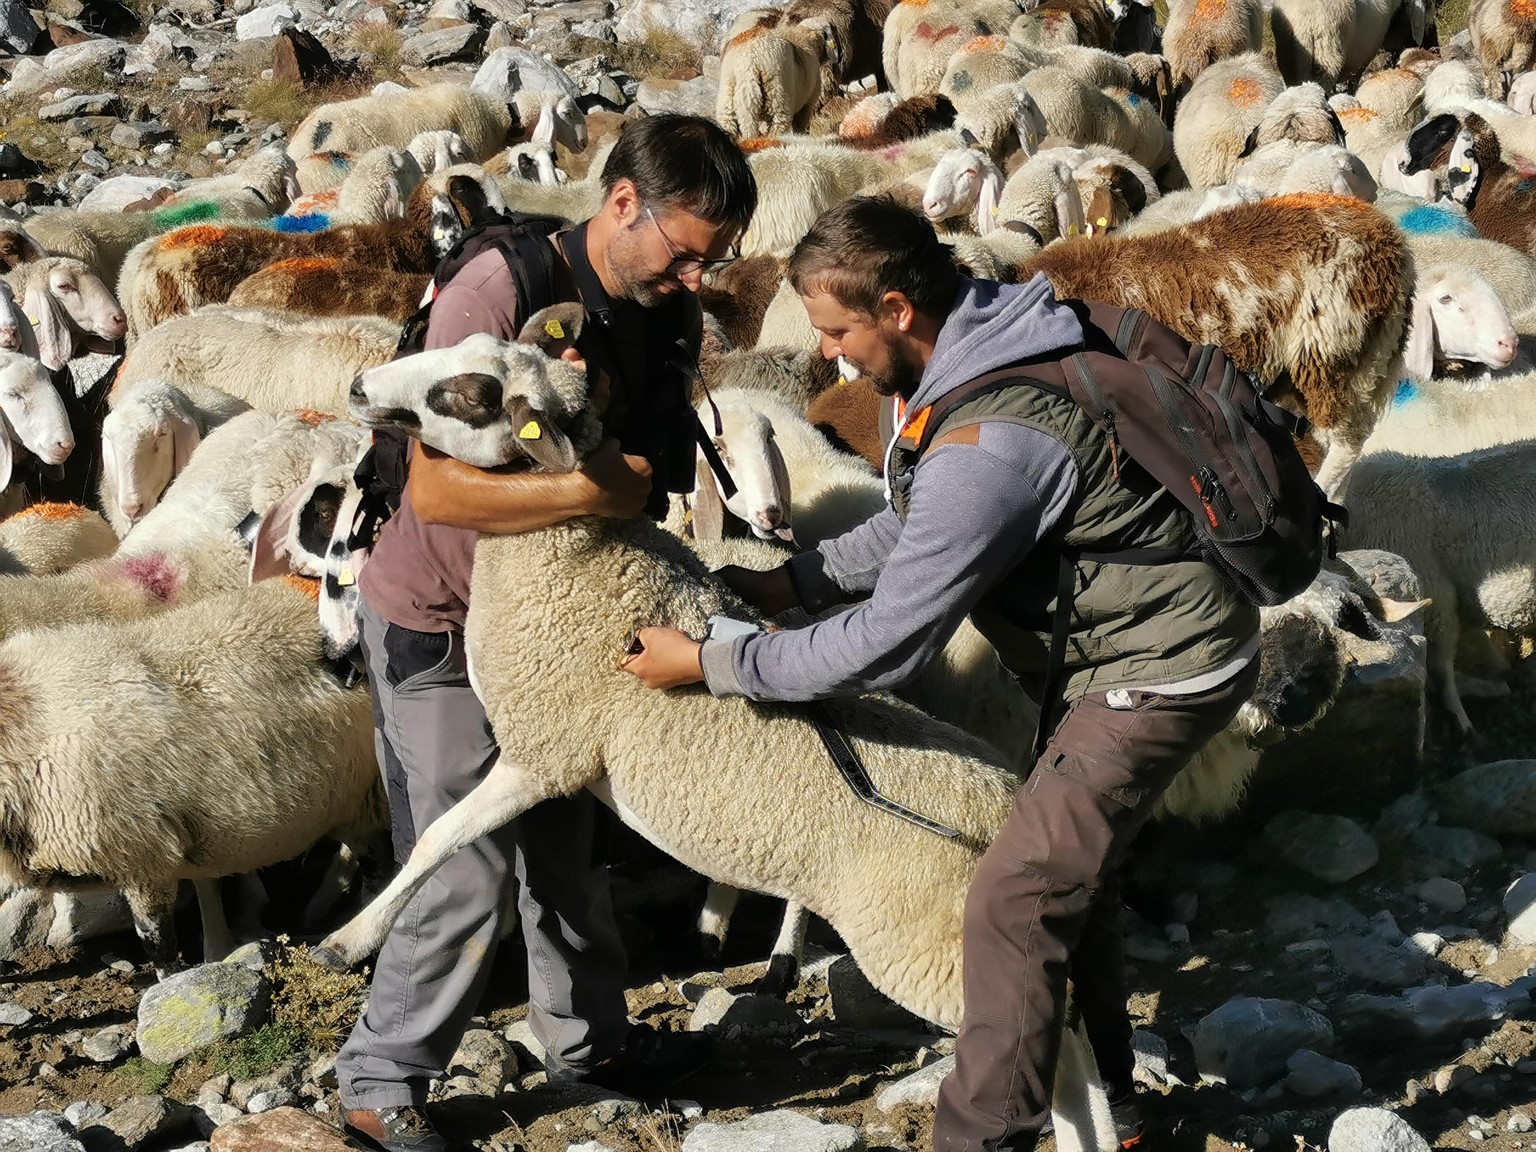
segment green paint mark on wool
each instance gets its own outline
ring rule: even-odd
[[[153,220],[157,226],[170,230],[184,225],[219,219],[222,209],[219,203],[209,200],[199,200],[172,208],[158,210],[153,213]]]

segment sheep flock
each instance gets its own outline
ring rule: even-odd
[[[1141,308],[1192,342],[1216,344],[1308,425],[1301,449],[1323,490],[1350,512],[1313,587],[1261,616],[1261,680],[1235,721],[1173,782],[1146,837],[1170,859],[1206,835],[1246,843],[1280,810],[1340,810],[1368,825],[1491,759],[1527,756],[1533,741],[1511,717],[1530,700],[1536,593],[1536,9],[1514,0],[1473,0],[1462,28],[1422,0],[1170,0],[1165,16],[1141,0],[791,0],[786,7],[715,9],[700,63],[714,119],[741,142],[760,200],[732,264],[706,277],[699,409],[735,484],[724,491],[701,454],[696,487],[661,523],[579,523],[479,542],[465,647],[502,749],[485,801],[439,819],[401,868],[387,857],[388,808],[356,646],[355,470],[375,429],[401,419],[426,443],[486,466],[518,459],[512,399],[536,396],[580,457],[596,443],[583,372],[547,355],[533,322],[515,344],[472,336],[452,363],[503,380],[492,410],[434,421],[422,398],[435,357],[394,360],[399,334],[460,234],[506,210],[584,220],[602,203],[601,165],[623,123],[647,108],[593,94],[585,72],[513,44],[475,62],[307,99],[280,134],[173,191],[125,208],[0,206],[0,935],[0,959],[20,954],[22,902],[120,894],[130,916],[142,986],[223,957],[263,930],[255,900],[327,965],[361,969],[430,869],[509,811],[589,788],[633,834],[629,851],[680,927],[664,950],[679,977],[749,946],[726,941],[740,892],[773,896],[784,918],[757,995],[784,1000],[818,980],[806,938],[850,955],[869,985],[941,1046],[960,1023],[960,928],[966,883],[1028,768],[1036,707],[969,624],[900,692],[837,702],[836,714],[885,791],[962,833],[948,841],[855,801],[796,708],[645,691],[613,665],[633,613],[701,635],[712,612],[760,619],[710,572],[730,563],[763,569],[860,524],[885,503],[880,396],[820,353],[820,339],[784,274],[793,249],[821,214],[855,194],[888,193],[929,219],[965,274],[1015,284],[1044,274],[1059,295]],[[1058,1098],[1058,1148],[1099,1146],[1070,1103]],[[1506,808],[1526,812],[1536,840],[1536,771]],[[563,653],[558,667],[517,647],[530,634]],[[1188,924],[1131,896],[1146,924]],[[113,367],[88,380],[80,366],[105,353]],[[1062,1078],[1086,1075],[1069,1041]],[[185,880],[197,917],[177,916]]]

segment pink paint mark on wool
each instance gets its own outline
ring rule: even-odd
[[[118,567],[124,578],[139,584],[158,600],[168,603],[173,600],[182,582],[182,576],[163,556],[151,554],[124,559]]]

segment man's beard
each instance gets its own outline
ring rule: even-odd
[[[893,344],[887,344],[888,365],[882,373],[876,374],[861,366],[855,365],[859,370],[861,379],[867,380],[874,391],[879,395],[888,397],[898,394],[909,400],[915,393],[922,374],[921,366],[905,357],[900,349]]]

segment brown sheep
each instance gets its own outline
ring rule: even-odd
[[[880,408],[891,401],[878,395],[865,377],[849,381],[841,380],[815,397],[808,408],[807,419],[837,448],[863,458],[883,476],[884,448],[880,433]]]
[[[229,305],[295,311],[318,316],[374,315],[402,323],[416,311],[432,275],[421,273],[400,273],[334,257],[297,257],[272,263],[239,283],[228,299]]]
[[[487,177],[489,188],[457,166],[427,178],[408,197],[405,217],[380,224],[337,227],[309,234],[287,234],[260,228],[197,225],[181,228],[141,244],[130,253],[122,271],[130,340],[170,317],[187,313],[202,304],[225,302],[242,281],[268,265],[286,259],[330,257],[394,273],[425,275],[434,271],[440,255],[433,245],[433,201],[445,189],[463,227],[487,204],[487,195],[498,209],[501,195]]]
[[[876,150],[926,135],[931,132],[953,127],[957,111],[948,97],[940,94],[927,94],[902,100],[868,133],[844,137],[843,141],[849,146],[865,150]]]
[[[766,253],[742,258],[727,268],[700,291],[701,306],[718,321],[733,348],[751,348],[757,341],[767,306],[779,289],[788,262]]]
[[[1253,372],[1277,401],[1306,416],[1325,451],[1317,482],[1332,499],[1341,495],[1348,473],[1398,382],[1414,283],[1412,263],[1402,233],[1382,212],[1352,197],[1306,194],[1277,197],[1221,211],[1194,223],[1151,234],[1068,239],[1051,246],[1019,267],[1020,279],[1043,271],[1059,295],[1141,308],[1191,342],[1219,344],[1241,370]]]
[[[792,22],[823,21],[830,25],[843,49],[842,57],[834,71],[837,80],[844,84],[873,74],[880,89],[887,87],[882,64],[882,37],[884,25],[895,0],[792,0],[785,12],[785,19]]]
[[[1469,13],[1468,28],[1474,53],[1482,64],[1486,92],[1490,99],[1504,100],[1513,77],[1536,66],[1536,6],[1529,0],[1473,0]]]

